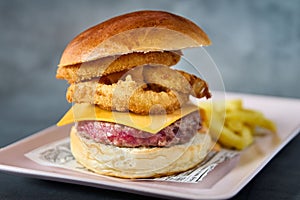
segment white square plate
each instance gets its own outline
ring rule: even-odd
[[[0,150],[0,171],[4,171],[38,178],[65,182],[85,185],[102,188],[129,192],[147,195],[174,198],[199,199],[224,199],[232,197],[242,189],[292,138],[293,138],[300,132],[300,99],[293,99],[263,96],[243,94],[236,94],[228,93],[225,98],[239,98],[243,99],[245,107],[262,111],[266,117],[274,121],[277,125],[278,131],[278,135],[271,135],[255,138],[255,143],[241,153],[240,159],[234,159],[219,166],[215,169],[200,183],[188,183],[160,182],[148,180],[135,180],[121,179],[103,176],[96,176],[54,167],[41,166],[26,158],[24,154],[39,147],[63,138],[68,137],[70,126],[60,127],[53,126],[33,135],[8,146]]]

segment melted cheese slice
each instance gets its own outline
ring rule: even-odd
[[[110,122],[121,124],[131,127],[154,134],[158,132],[162,129],[168,126],[179,119],[199,109],[196,105],[188,104],[177,110],[171,114],[149,115],[140,115],[128,112],[119,112],[103,110],[97,106],[91,104],[83,103],[81,104],[74,104],[72,107],[63,117],[57,124],[57,126],[61,126],[72,123],[80,121],[91,120]]]

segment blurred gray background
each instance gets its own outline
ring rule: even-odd
[[[289,97],[300,98],[299,80],[300,68],[300,0],[251,0],[212,0],[184,1],[172,0],[168,1],[154,0],[135,0],[115,1],[111,0],[67,1],[30,1],[0,0],[0,7],[0,120],[1,134],[0,147],[56,123],[70,105],[65,101],[65,92],[67,85],[65,81],[55,79],[55,72],[62,52],[67,44],[72,38],[85,29],[111,17],[128,12],[144,9],[166,10],[187,17],[202,27],[211,38],[213,45],[205,48],[218,66],[224,81],[226,90],[230,91]]]

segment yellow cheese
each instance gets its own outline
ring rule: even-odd
[[[97,106],[90,104],[83,103],[81,104],[74,104],[72,107],[63,117],[57,124],[57,126],[61,126],[72,123],[80,121],[89,120],[95,120],[100,121],[111,122],[121,124],[154,134],[158,132],[162,129],[168,126],[179,119],[188,114],[199,109],[196,105],[188,104],[177,110],[171,114],[151,115],[140,115],[132,113],[126,112],[119,112],[103,110]]]

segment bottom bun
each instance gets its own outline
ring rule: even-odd
[[[149,148],[128,148],[112,146],[99,143],[81,136],[77,131],[75,127],[72,127],[70,136],[71,142],[71,150],[76,160],[86,168],[98,174],[127,178],[146,178],[170,175],[184,171],[194,167],[198,164],[205,158],[211,147],[211,139],[209,134],[199,133],[194,136],[189,143],[161,148],[157,147]]]

